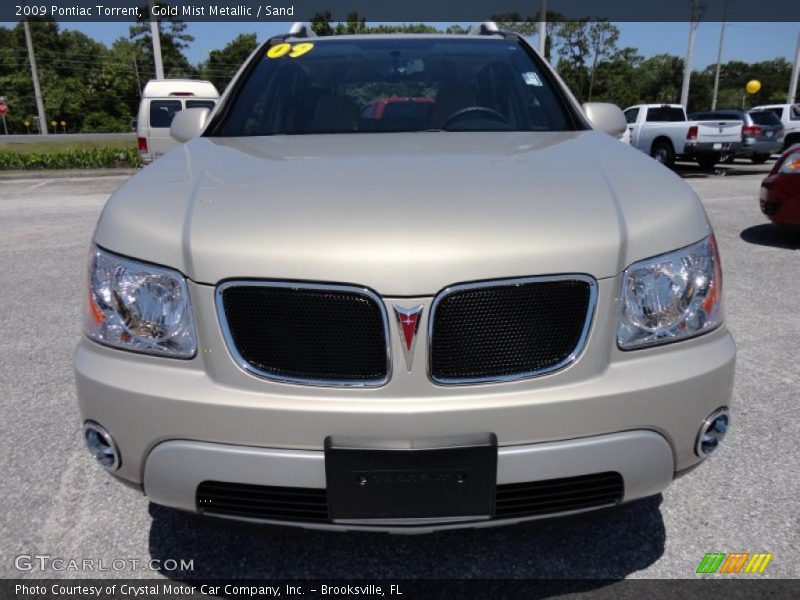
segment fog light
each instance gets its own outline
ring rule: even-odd
[[[109,471],[113,471],[119,468],[121,462],[118,449],[113,439],[106,429],[96,423],[88,420],[84,425],[84,436],[86,444],[94,459]]]
[[[730,424],[730,416],[727,408],[723,407],[715,411],[704,420],[697,437],[695,452],[699,457],[704,458],[710,455],[718,446],[725,436]]]

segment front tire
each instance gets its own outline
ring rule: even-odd
[[[673,168],[675,161],[675,153],[672,144],[666,140],[656,140],[652,145],[650,154],[652,158],[669,168]]]
[[[701,169],[706,170],[712,170],[720,160],[721,157],[718,155],[705,155],[696,157],[696,160]]]
[[[755,164],[763,164],[770,158],[770,154],[756,154],[751,157],[751,161]]]

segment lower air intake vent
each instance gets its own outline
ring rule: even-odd
[[[196,508],[203,513],[264,520],[318,522],[329,521],[326,489],[267,486],[211,481],[204,481],[197,487]],[[554,515],[565,512],[610,506],[621,502],[624,492],[623,478],[618,472],[609,472],[582,476],[525,483],[506,484],[497,486],[494,518],[499,519],[531,516]]]
[[[328,516],[326,489],[284,487],[205,481],[198,486],[196,501],[198,510],[210,514],[217,514],[260,519],[281,520],[324,521]]]
[[[495,514],[497,518],[505,518],[550,514],[616,504],[622,500],[624,491],[623,478],[619,473],[612,472],[525,483],[517,483],[498,486],[496,491]]]

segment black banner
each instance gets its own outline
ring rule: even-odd
[[[587,598],[602,600],[622,600],[631,599],[664,600],[692,598],[724,598],[728,600],[747,600],[751,599],[792,600],[800,597],[800,581],[757,579],[751,577],[712,578],[686,580],[368,580],[231,580],[201,581],[86,579],[34,580],[0,580],[0,600],[207,600],[211,598],[222,598],[234,600],[259,600],[277,598],[311,600],[337,598],[349,598],[411,600],[434,598],[482,600],[494,600],[519,598],[532,599],[559,597],[568,599]]]
[[[329,12],[331,20],[344,21],[352,12],[370,22],[478,22],[490,19],[505,21],[521,21],[538,18],[542,0],[226,0],[158,0],[160,16],[190,21],[266,22],[271,21],[309,21],[318,13]],[[546,9],[551,15],[550,20],[606,19],[610,21],[717,21],[741,21],[800,21],[800,3],[796,0],[697,0],[693,3],[689,0],[546,0]],[[66,22],[134,21],[147,15],[148,0],[4,0],[0,4],[0,22],[12,22],[27,18],[44,17]]]

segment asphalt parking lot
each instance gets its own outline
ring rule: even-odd
[[[724,265],[727,320],[739,347],[732,431],[723,448],[709,461],[659,495],[596,518],[484,530],[469,530],[408,537],[378,534],[326,533],[278,527],[248,527],[193,517],[149,504],[138,492],[116,483],[92,462],[83,446],[73,384],[71,354],[80,334],[85,261],[92,230],[106,198],[128,175],[53,179],[34,176],[0,180],[0,407],[0,495],[5,503],[0,514],[0,577],[92,576],[92,572],[17,571],[13,557],[26,553],[81,559],[194,560],[192,573],[126,569],[101,575],[122,577],[441,578],[625,578],[690,578],[706,552],[770,552],[775,555],[763,577],[800,577],[800,476],[800,421],[797,417],[800,322],[800,234],[780,233],[767,224],[758,209],[758,183],[769,166],[754,167],[741,163],[708,175],[691,166],[678,169],[701,197],[716,230]]]

